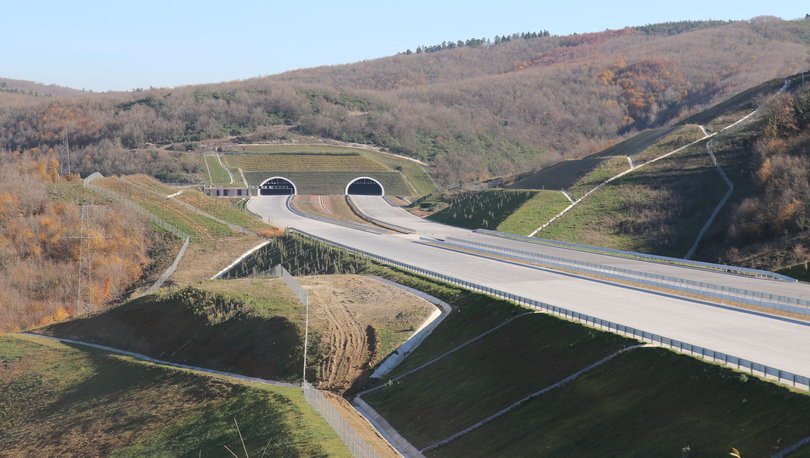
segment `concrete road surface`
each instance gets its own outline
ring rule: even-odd
[[[810,325],[803,323],[731,309],[617,285],[461,254],[413,243],[419,235],[375,235],[298,216],[287,210],[284,196],[263,196],[252,198],[247,207],[276,226],[297,228],[332,241],[465,280],[636,328],[805,376],[810,376]]]
[[[609,255],[592,253],[495,237],[422,219],[398,207],[394,207],[382,198],[375,196],[352,196],[352,200],[360,211],[381,220],[413,229],[421,236],[441,238],[452,237],[508,248],[522,250],[549,256],[555,256],[577,261],[594,263],[632,270],[743,289],[751,290],[803,299],[810,300],[810,286],[800,283],[790,283],[774,280],[761,279],[708,270],[657,263]]]

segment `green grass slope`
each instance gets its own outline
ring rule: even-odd
[[[179,289],[142,297],[100,314],[53,325],[42,330],[45,334],[88,341],[137,352],[161,359],[270,379],[292,381],[300,380],[303,334],[300,326],[303,320],[303,309],[280,280],[237,280],[233,281],[215,281],[202,285],[202,289]]]
[[[632,342],[618,336],[595,331],[542,314],[533,314],[518,318],[480,340],[443,359],[380,390],[368,394],[364,398],[416,447],[423,447],[459,431],[492,414],[531,393],[554,383],[572,373],[607,356]]]
[[[570,202],[561,192],[545,190],[536,192],[534,196],[519,207],[497,226],[498,231],[513,233],[521,235],[527,235],[545,223],[568,206]]]
[[[266,446],[266,456],[350,456],[346,448],[324,420],[305,402],[299,389],[230,383],[222,379],[162,367],[99,351],[52,342],[45,342],[24,336],[2,336],[0,341],[0,449],[5,456],[227,456],[227,448],[242,451],[242,445],[234,425],[237,420],[250,456],[259,456]]]
[[[698,232],[726,191],[726,187],[706,151],[704,143],[699,143],[674,155],[640,169],[612,182],[580,203],[565,215],[536,235],[540,237],[621,249],[681,257],[687,252]]]
[[[219,161],[215,155],[205,155],[204,158],[206,170],[210,177],[210,185],[227,185],[231,184],[228,172],[224,167],[220,165]],[[238,185],[238,183],[234,183],[233,185]]]
[[[635,457],[666,456],[728,456],[731,447],[738,448],[744,457],[770,456],[808,436],[810,432],[810,397],[745,375],[656,348],[646,348],[628,352],[576,380],[572,384],[537,397],[507,414],[443,447],[430,451],[427,456],[457,457],[490,456],[612,456]],[[805,448],[794,456],[808,456]]]
[[[513,213],[536,194],[532,191],[508,190],[486,190],[478,192],[461,194],[451,199],[449,206],[429,216],[430,220],[445,224],[472,229],[482,228],[487,229],[495,229]]]

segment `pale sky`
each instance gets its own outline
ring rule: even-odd
[[[484,2],[474,0],[348,1],[192,1],[3,0],[0,10],[0,76],[99,91],[168,86],[232,80],[279,73],[291,69],[352,62],[386,56],[422,45],[530,31],[548,30],[553,34],[584,33],[666,21],[706,19],[747,19],[764,14],[790,19],[804,17],[810,6],[804,1],[701,1],[683,0],[676,2],[603,1],[537,1],[503,0]]]

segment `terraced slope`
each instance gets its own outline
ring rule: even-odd
[[[290,180],[296,185],[299,194],[326,195],[343,195],[346,187],[352,180],[362,176],[367,176],[378,180],[383,186],[387,195],[406,196],[413,195],[413,191],[405,181],[402,174],[397,171],[363,171],[359,172],[349,171],[296,171],[275,170],[260,172],[245,172],[244,174],[249,184],[253,186],[257,186],[267,179],[274,176],[281,176]]]

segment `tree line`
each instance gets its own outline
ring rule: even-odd
[[[431,53],[451,49],[466,47],[479,47],[485,45],[505,43],[513,40],[522,39],[532,39],[542,37],[548,37],[552,35],[546,29],[539,32],[526,32],[514,33],[510,35],[497,35],[491,40],[488,38],[471,38],[466,40],[448,41],[443,41],[442,43],[434,45],[421,45],[416,48],[415,52],[410,49],[400,53],[408,55],[415,54]]]

